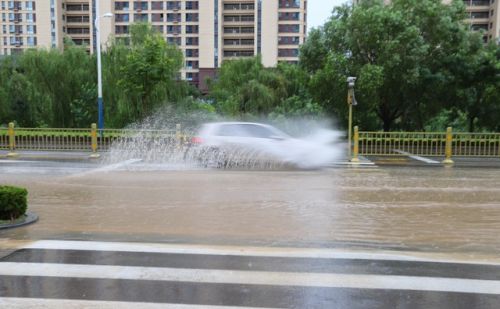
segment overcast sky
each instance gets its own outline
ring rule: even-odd
[[[308,18],[307,16],[308,27],[310,28],[319,26],[323,24],[331,14],[333,7],[340,5],[346,2],[350,2],[350,0],[308,0]]]

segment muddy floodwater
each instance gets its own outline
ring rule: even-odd
[[[500,254],[500,169],[414,168],[362,168],[358,169],[338,168],[321,171],[228,171],[206,170],[177,171],[131,170],[75,173],[62,175],[0,173],[0,182],[24,186],[29,189],[29,208],[41,217],[36,224],[16,229],[0,231],[0,236],[18,239],[99,239],[212,243],[217,244],[241,244],[319,246],[361,246],[410,250]]]

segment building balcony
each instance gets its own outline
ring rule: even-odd
[[[470,7],[487,6],[491,5],[490,4],[490,0],[463,0],[465,6]]]
[[[488,18],[476,18],[472,19],[466,19],[465,21],[470,24],[480,24],[489,23],[490,19]]]

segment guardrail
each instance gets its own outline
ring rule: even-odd
[[[453,133],[452,128],[448,128],[446,132],[360,132],[355,127],[354,148],[359,151],[355,154],[371,156],[389,156],[408,155],[408,154],[425,157],[445,157],[445,163],[452,163],[451,156],[474,157],[500,157],[500,133],[463,133],[461,132]]]
[[[444,163],[453,163],[452,156],[475,157],[500,157],[500,133],[472,133],[452,132],[452,128],[448,128],[446,132],[372,132],[360,131],[355,126],[352,162],[357,162],[358,155],[373,156],[386,156],[413,155],[425,157],[445,157]],[[188,135],[183,133],[179,124],[173,129],[160,130],[108,129],[98,130],[94,124],[88,129],[21,128],[15,128],[13,123],[10,123],[8,128],[0,128],[0,149],[9,150],[9,156],[16,156],[16,150],[76,151],[88,151],[97,156],[97,152],[107,151],[113,146],[130,145],[141,140],[146,140],[150,143],[169,143],[169,145],[180,146],[187,142]]]
[[[48,128],[15,128],[14,124],[10,123],[8,129],[0,129],[0,149],[9,150],[8,156],[15,156],[17,150],[61,151],[87,151],[95,153],[98,151],[108,151],[112,145],[129,145],[140,140],[147,140],[152,143],[159,142],[167,142],[173,145],[179,145],[185,142],[187,138],[182,132],[179,124],[173,129],[158,130],[108,129],[98,130],[94,123],[89,129],[70,129]]]

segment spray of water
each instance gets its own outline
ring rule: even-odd
[[[104,163],[109,164],[131,160],[141,160],[141,168],[147,167],[151,169],[182,169],[205,168],[268,169],[318,168],[327,166],[341,158],[342,150],[338,143],[343,134],[332,129],[331,123],[324,121],[301,119],[282,119],[272,122],[266,122],[285,132],[289,137],[279,140],[253,143],[246,138],[246,143],[243,147],[234,145],[235,136],[230,143],[216,147],[204,147],[190,143],[192,136],[196,136],[204,123],[227,121],[202,114],[189,114],[179,118],[171,109],[163,109],[139,123],[131,125],[127,128],[135,132],[126,138],[122,138],[114,142],[104,159]],[[181,135],[179,135],[177,124],[181,125]]]

